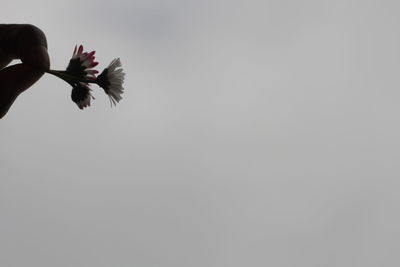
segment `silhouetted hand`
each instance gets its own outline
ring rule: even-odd
[[[47,51],[47,43],[45,35],[40,29],[32,25],[26,24],[0,24],[0,119],[6,114],[18,95],[30,87],[41,78],[45,71],[49,69],[50,63],[49,57]],[[20,59],[22,63],[6,67],[13,59]]]

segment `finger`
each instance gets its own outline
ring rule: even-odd
[[[0,119],[6,114],[13,103],[18,96],[24,91],[34,84],[44,73],[26,64],[15,64],[17,65],[10,66],[0,71]]]
[[[8,56],[6,56],[0,53],[0,69],[1,69],[7,66],[12,60],[12,58]]]
[[[0,69],[1,69],[7,66],[15,57],[6,52],[5,46],[7,46],[8,45],[6,41],[4,40],[9,39],[11,39],[6,37],[9,35],[8,27],[5,26],[7,25],[1,24],[0,25]]]
[[[29,24],[2,24],[0,27],[0,52],[12,58],[18,58],[24,63],[44,71],[49,69],[50,62],[47,50],[47,42],[45,34],[37,27]]]

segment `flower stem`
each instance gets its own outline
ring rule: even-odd
[[[96,83],[96,81],[94,80],[88,80],[77,77],[69,74],[64,71],[50,70],[52,69],[46,71],[46,72],[64,80],[65,81],[69,83],[83,82],[88,83]]]

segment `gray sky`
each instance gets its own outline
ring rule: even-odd
[[[4,23],[32,23],[44,30],[47,36],[53,69],[65,69],[75,44],[82,44],[89,50],[96,50],[101,70],[115,57],[120,57],[126,74],[124,99],[112,110],[104,93],[94,88],[95,100],[90,108],[81,112],[71,100],[69,85],[54,77],[45,76],[29,90],[19,97],[9,113],[1,122],[0,157],[0,266],[8,267],[169,266],[173,267],[314,266],[398,266],[399,214],[399,115],[400,83],[398,77],[400,57],[399,4],[393,1],[177,1],[20,1],[16,0],[3,5],[0,13]]]

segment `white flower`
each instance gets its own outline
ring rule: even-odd
[[[115,104],[114,105],[122,99],[121,95],[122,95],[124,90],[123,85],[125,73],[121,67],[121,63],[119,58],[112,61],[107,68],[105,68],[101,74],[97,78],[95,82],[101,87],[103,88],[105,92],[109,97],[111,105]]]
[[[77,104],[80,109],[90,106],[90,100],[95,98],[90,94],[91,90],[89,86],[89,84],[80,82],[80,83],[75,84],[72,89],[71,95],[71,99]]]

